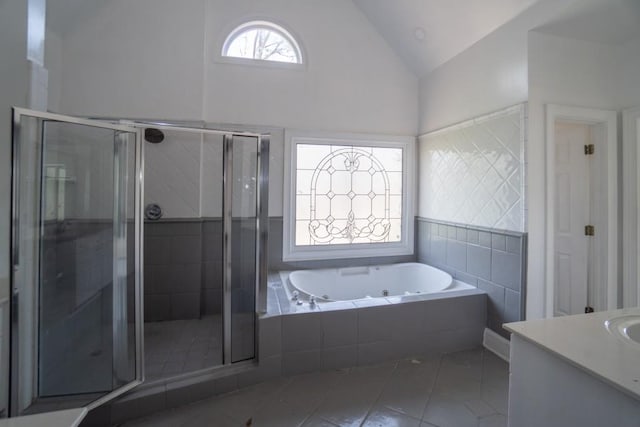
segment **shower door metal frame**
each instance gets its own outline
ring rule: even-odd
[[[141,133],[145,128],[154,128],[167,131],[223,136],[223,204],[222,208],[223,236],[223,364],[183,374],[174,378],[184,379],[218,371],[220,368],[245,366],[249,369],[253,364],[253,360],[259,361],[257,316],[255,321],[254,336],[255,351],[252,359],[232,362],[231,352],[232,344],[232,315],[231,308],[232,294],[231,290],[232,270],[232,211],[233,189],[233,146],[235,137],[256,138],[257,155],[256,222],[256,255],[255,259],[256,273],[255,315],[259,315],[267,312],[267,287],[268,265],[267,249],[268,237],[268,185],[270,142],[270,134],[207,128],[206,124],[194,122],[192,127],[190,122],[183,122],[178,125],[173,125],[168,121],[135,120],[120,122],[140,129]]]
[[[9,408],[10,416],[18,416],[24,409],[19,399],[22,386],[20,382],[20,344],[18,307],[21,290],[16,282],[16,272],[20,259],[20,240],[21,236],[20,221],[20,170],[21,140],[23,131],[20,120],[24,116],[42,120],[42,124],[46,121],[74,124],[128,133],[135,135],[134,198],[134,210],[135,280],[134,291],[135,353],[135,377],[132,381],[117,388],[83,406],[91,410],[133,389],[144,382],[143,309],[143,271],[141,267],[143,256],[143,223],[142,219],[144,190],[144,166],[142,136],[141,130],[131,126],[38,111],[15,107],[12,110],[12,134],[11,209],[12,221],[10,241],[11,248],[10,253],[10,373]],[[31,372],[32,376],[29,387],[32,404],[39,396],[37,380],[39,374],[37,364],[39,350],[37,342],[32,341],[30,345],[33,356]],[[35,288],[33,298],[38,304],[39,298],[39,271],[38,274],[38,283],[34,283]],[[38,126],[36,140],[43,144],[43,126]],[[33,318],[34,325],[39,325],[39,320],[37,310]],[[41,213],[37,213],[39,223]],[[119,140],[121,135],[115,135]]]
[[[266,134],[261,134],[258,139],[258,156],[257,167],[258,187],[256,204],[257,214],[257,238],[256,263],[257,267],[256,276],[256,313],[263,314],[267,312],[267,291],[268,269],[268,240],[269,222],[268,211],[269,189],[269,166],[270,144],[270,135]],[[257,344],[259,340],[256,339],[256,355],[258,355],[258,348]]]
[[[232,302],[232,243],[231,239],[232,235],[233,173],[233,135],[225,134],[223,137],[223,201],[222,205],[223,221],[223,332],[223,365],[228,365],[232,363],[232,314],[231,310]]]

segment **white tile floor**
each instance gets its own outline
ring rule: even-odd
[[[220,315],[211,315],[197,319],[154,322],[146,322],[144,331],[145,339],[145,363],[146,379],[150,381],[221,364],[222,360],[222,346],[221,342],[222,330],[222,324]]]
[[[297,426],[334,427],[360,426],[419,427],[475,427],[506,426],[508,382],[508,364],[482,348],[453,354],[398,361],[378,365],[280,378],[128,423],[125,427],[177,427],[181,426],[252,427],[270,426],[279,427]]]

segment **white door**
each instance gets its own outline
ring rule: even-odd
[[[554,316],[583,313],[588,303],[588,293],[589,237],[585,236],[585,225],[590,224],[590,187],[589,160],[592,156],[585,155],[585,145],[591,144],[591,130],[589,125],[557,121],[555,125],[556,156],[555,247],[554,259],[555,269],[555,289]]]

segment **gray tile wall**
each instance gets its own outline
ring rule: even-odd
[[[461,224],[447,223],[417,218],[417,260],[449,272],[455,278],[475,286],[486,291],[488,295],[487,314],[487,327],[507,338],[509,334],[501,328],[503,323],[524,320],[526,267],[526,233],[492,230]]]
[[[144,230],[145,240],[144,268],[145,276],[145,321],[157,321],[198,318],[203,315],[218,314],[222,312],[223,258],[223,231],[222,220],[217,218],[204,219],[153,221],[146,221]],[[233,240],[232,245],[232,291],[233,313],[253,312],[255,305],[255,220],[234,219],[232,229]]]
[[[194,221],[175,221],[145,222],[144,239],[145,314],[145,321],[155,321],[200,318],[201,313],[201,301],[203,282],[203,230],[204,226],[201,220]]]
[[[353,266],[387,264],[407,262],[416,262],[416,255],[359,258],[349,258],[318,260],[287,262],[282,261],[283,245],[283,217],[269,217],[269,224],[268,251],[268,259],[269,271],[287,271],[299,269],[338,268]]]
[[[211,314],[218,314],[222,312],[222,302],[223,294],[222,290],[223,278],[223,227],[221,219],[210,219],[203,222],[203,242],[202,253],[203,257],[202,262],[202,279],[201,312],[206,315]]]
[[[481,346],[486,314],[486,298],[484,293],[455,297],[335,311],[322,311],[311,313],[281,315],[282,328],[281,339],[282,369],[284,376],[327,369],[336,369],[376,363],[423,354],[452,352]]]

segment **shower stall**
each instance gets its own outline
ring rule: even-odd
[[[11,380],[10,403],[11,416],[72,407],[96,407],[143,383],[168,383],[188,377],[253,365],[256,361],[256,319],[266,305],[266,257],[269,137],[261,133],[214,129],[207,123],[128,120],[92,120],[14,108],[12,212]]]

